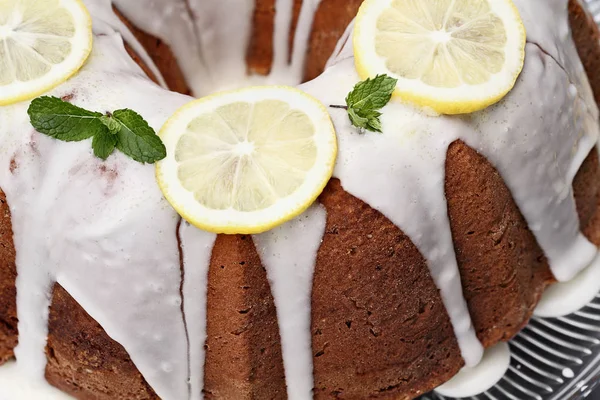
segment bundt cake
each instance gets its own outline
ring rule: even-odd
[[[547,284],[571,279],[593,261],[600,243],[600,168],[596,146],[599,134],[597,102],[600,98],[600,34],[578,0],[514,0],[528,31],[525,66],[513,90],[498,104],[470,115],[436,116],[399,102],[388,103],[382,117],[382,134],[360,134],[339,106],[358,80],[349,35],[361,0],[192,0],[84,0],[94,22],[94,51],[81,71],[50,93],[81,107],[96,110],[135,109],[157,130],[174,111],[195,96],[251,83],[303,84],[299,87],[328,105],[339,139],[339,155],[334,175],[315,205],[296,219],[261,235],[218,235],[201,231],[180,218],[161,195],[152,168],[116,154],[104,161],[94,157],[88,144],[59,142],[36,132],[28,121],[28,101],[0,108],[0,364],[12,360],[30,383],[46,382],[78,399],[326,399],[413,399],[451,379],[465,365],[476,366],[484,349],[511,338],[526,324]]]

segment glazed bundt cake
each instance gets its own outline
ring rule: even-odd
[[[600,169],[597,150],[600,89],[600,33],[578,0],[514,0],[528,31],[525,66],[513,90],[496,105],[474,114],[438,117],[396,101],[386,105],[381,134],[360,134],[339,106],[360,79],[355,71],[350,35],[361,0],[158,1],[84,0],[94,23],[94,47],[85,67],[50,94],[92,110],[135,109],[157,130],[179,106],[213,91],[256,83],[302,84],[300,88],[328,105],[339,139],[339,156],[333,177],[316,203],[297,219],[260,235],[217,235],[196,229],[176,214],[157,187],[153,169],[116,153],[105,161],[94,157],[87,144],[59,142],[36,132],[29,122],[26,102],[0,107],[0,363],[12,361],[31,384],[45,381],[77,399],[357,399],[413,399],[454,377],[464,365],[476,366],[484,350],[513,337],[527,323],[547,285],[571,279],[595,258],[600,241]]]

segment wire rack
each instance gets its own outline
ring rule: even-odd
[[[566,317],[546,319],[534,318],[526,328],[514,339],[509,343],[511,351],[511,364],[507,373],[496,386],[487,392],[468,398],[472,400],[576,400],[585,398],[600,382],[600,296],[597,296],[591,303],[577,312]],[[444,400],[449,399],[435,393],[421,396],[421,400]]]

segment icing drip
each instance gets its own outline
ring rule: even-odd
[[[253,237],[263,265],[266,269],[277,312],[281,341],[288,397],[291,400],[312,398],[313,376],[311,337],[311,297],[313,276],[317,253],[324,234],[326,222],[326,212],[323,206],[315,205],[296,219],[266,233]]]
[[[179,231],[185,274],[183,286],[184,310],[186,316],[187,330],[189,339],[190,383],[191,387],[190,400],[198,400],[203,398],[204,363],[205,355],[206,328],[208,273],[210,258],[216,235],[197,229],[185,222],[182,222]]]
[[[462,353],[467,365],[477,364],[483,352],[472,326],[469,313],[464,299],[450,229],[444,192],[444,169],[447,147],[454,140],[453,136],[436,134],[461,123],[458,119],[448,119],[442,124],[441,119],[429,118],[406,106],[391,102],[384,111],[382,121],[384,134],[360,134],[351,126],[345,111],[332,111],[332,117],[338,134],[339,154],[334,175],[340,179],[345,189],[382,213],[407,234],[427,260],[432,277],[438,287],[454,328]],[[345,96],[359,80],[351,58],[327,70],[323,77],[304,85],[303,89],[328,105],[344,104]]]
[[[322,0],[303,0],[294,38],[294,46],[291,59],[291,63],[289,66],[289,74],[295,85],[302,83],[303,71],[305,64],[309,40],[315,14]],[[283,75],[277,78],[279,79],[283,79]]]
[[[192,77],[195,77],[191,87],[196,96],[202,96],[216,91],[230,89],[247,85],[246,59],[246,52],[250,41],[251,25],[255,1],[221,0],[217,1],[187,0],[194,29],[195,38],[198,42],[198,54],[184,62],[190,64]],[[183,43],[181,53],[174,47],[178,60],[185,59],[193,47]],[[164,26],[169,27],[161,32],[156,32],[156,36],[163,38],[168,43],[172,42],[169,23]],[[197,66],[199,60],[204,66],[204,76],[198,76]],[[158,14],[156,18],[161,18]]]
[[[162,196],[155,182],[153,167],[134,163],[117,153],[106,164],[93,157],[88,142],[66,144],[33,132],[26,113],[27,103],[0,108],[5,135],[0,136],[1,186],[9,199],[17,250],[19,342],[16,352],[19,366],[34,378],[43,379],[50,288],[56,279],[104,329],[108,335],[124,346],[134,363],[158,395],[165,400],[187,398],[188,365],[187,344],[181,310],[179,254],[174,233],[179,218]],[[156,130],[175,110],[188,101],[187,97],[168,93],[139,77],[141,70],[127,57],[119,36],[107,30],[107,26],[97,19],[99,32],[107,36],[96,36],[93,54],[79,74],[50,94],[60,96],[72,95],[72,101],[82,107],[99,111],[132,108],[140,112]]]
[[[105,23],[109,23],[109,25],[119,32],[123,39],[133,50],[150,70],[162,87],[167,88],[167,85],[162,75],[149,55],[144,47],[139,42],[132,33],[125,25],[114,13],[111,7],[111,0],[86,0],[85,3],[91,15],[95,16],[96,20],[94,21],[95,29],[98,29],[98,21],[101,26]]]
[[[196,96],[202,96],[213,92],[253,85],[270,84],[298,85],[302,80],[308,43],[314,16],[321,0],[303,0],[293,41],[293,51],[289,45],[289,34],[292,29],[294,0],[276,0],[275,25],[273,35],[273,63],[270,74],[266,76],[248,74],[246,66],[246,55],[252,29],[252,20],[255,1],[222,0],[218,1],[186,0],[169,1],[147,0],[142,8],[139,3],[126,0],[113,0],[118,9],[139,28],[165,41],[170,47],[176,56],[189,85]]]
[[[17,365],[36,385],[44,381],[44,369],[46,362],[45,348],[47,334],[48,310],[55,266],[49,258],[50,248],[38,248],[38,242],[47,240],[47,236],[36,224],[40,221],[44,221],[47,213],[51,211],[50,205],[46,199],[23,195],[38,188],[45,191],[52,198],[58,194],[51,181],[57,178],[57,168],[51,168],[46,172],[35,160],[35,153],[41,148],[32,136],[29,148],[14,156],[22,166],[25,179],[30,180],[28,186],[25,180],[13,182],[13,185],[3,185],[4,193],[19,193],[17,207],[11,207],[11,214],[16,215],[18,223],[13,223],[13,229],[15,248],[20,249],[17,253],[16,262],[19,267],[16,282],[19,319],[18,326],[20,335],[18,345],[15,349],[15,356],[24,361]],[[71,154],[64,152],[65,158],[69,158]],[[2,159],[9,160],[8,156]]]
[[[484,155],[500,172],[531,229],[548,258],[554,275],[560,280],[568,280],[588,265],[598,251],[581,233],[572,190],[573,177],[598,139],[598,111],[594,103],[580,62],[572,60],[567,68],[557,62],[576,50],[569,36],[561,35],[553,43],[557,55],[553,56],[534,44],[527,44],[525,67],[513,91],[500,103],[484,111],[463,117],[441,116],[432,117],[397,102],[389,103],[383,110],[382,124],[384,135],[360,134],[351,126],[345,111],[332,109],[331,113],[338,134],[339,154],[335,172],[345,189],[384,214],[410,237],[426,259],[452,322],[466,365],[476,365],[482,350],[474,334],[463,297],[449,226],[444,193],[445,157],[448,145],[459,138]],[[341,62],[339,56],[332,61],[333,66],[313,82],[303,85],[303,89],[317,97],[326,105],[343,105],[345,96],[359,80],[351,58]],[[566,2],[560,2],[561,7],[555,7],[554,19],[566,23]],[[526,1],[516,1],[525,21],[538,21],[527,13],[534,10],[523,6]],[[533,29],[529,39],[538,43],[544,42]],[[565,73],[573,70],[575,79]],[[569,93],[565,98],[554,93]],[[538,93],[534,102],[531,93]]]
[[[208,86],[211,81],[208,69],[201,57],[201,50],[194,23],[190,15],[186,0],[174,0],[170,1],[154,0],[147,0],[143,2],[143,7],[140,1],[122,0],[87,0],[85,4],[102,2],[102,7],[107,10],[112,2],[126,17],[140,29],[164,40],[176,56],[180,67],[190,88],[199,95],[211,91]],[[235,6],[236,13],[231,13],[232,18],[236,15],[243,14],[243,7]],[[213,5],[221,2],[209,2]],[[242,25],[240,31],[244,33]],[[238,40],[243,41],[239,36]]]
[[[348,26],[344,32],[342,36],[338,42],[332,54],[328,60],[326,64],[326,69],[346,59],[354,57],[352,42],[352,36],[355,20],[353,20]]]
[[[474,130],[465,136],[465,141],[484,155],[498,169],[537,240],[547,257],[554,276],[560,281],[569,280],[590,263],[597,253],[597,248],[581,234],[572,185],[574,177],[584,160],[598,140],[597,110],[593,102],[582,101],[565,76],[564,70],[536,46],[528,44],[526,48],[529,60],[515,89],[504,102],[476,115]],[[539,97],[532,103],[530,93],[534,89],[539,92]],[[551,98],[555,93],[568,93],[567,97]],[[544,82],[543,88],[536,88],[536,82]],[[551,112],[558,109],[569,110],[561,113]],[[528,107],[520,107],[528,101],[532,104]],[[502,156],[511,153],[512,157]]]
[[[593,300],[600,290],[600,256],[597,256],[590,265],[571,280],[567,282],[554,284],[547,289],[542,296],[539,303],[534,311],[534,315],[541,317],[561,317],[572,313],[582,308]]]
[[[502,342],[486,350],[480,363],[475,368],[463,368],[459,373],[446,383],[436,388],[435,391],[443,396],[455,398],[459,398],[475,396],[492,388],[495,384],[499,382],[509,368],[511,355],[509,347],[507,343]]]
[[[4,365],[0,366],[0,400],[30,400],[34,399],[39,400],[75,400],[74,398],[51,386],[44,381],[38,382],[32,382],[27,375],[23,374],[21,370],[13,360]]]

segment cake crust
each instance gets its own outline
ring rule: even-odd
[[[247,235],[218,235],[209,267],[207,307],[207,330],[204,395],[208,399],[283,399],[287,396],[276,310],[265,270],[262,265],[251,236]]]
[[[319,199],[327,210],[327,223],[322,245],[318,253],[313,284],[312,309],[312,339],[315,383],[314,398],[382,398],[409,399],[430,390],[453,376],[464,363],[448,316],[424,259],[409,238],[382,214],[345,191],[337,179],[333,179]]]
[[[0,365],[12,358],[14,355],[13,350],[16,346],[18,341],[18,337],[16,301],[16,291],[15,282],[17,274],[15,260],[16,255],[13,240],[13,235],[10,217],[10,210],[4,193],[0,188]]]
[[[69,294],[61,285],[55,284],[53,291],[48,327],[48,340],[46,348],[47,362],[45,377],[50,384],[81,400],[151,400],[159,399],[137,369],[124,348],[108,336],[104,330]]]

